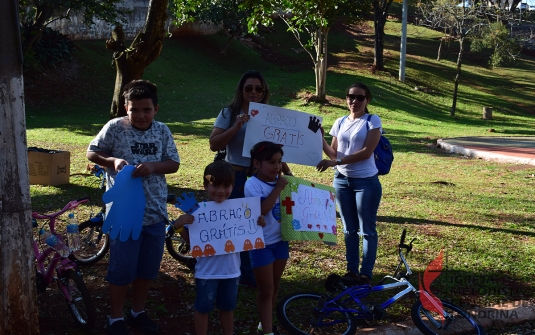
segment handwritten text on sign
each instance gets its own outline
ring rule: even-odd
[[[310,231],[331,233],[336,235],[336,210],[334,194],[329,191],[299,184],[297,192],[292,192],[292,198],[294,202],[293,211],[293,219],[292,224],[295,231]]]
[[[248,197],[250,198],[229,199],[221,203],[211,202],[199,202],[200,208],[192,214],[195,218],[194,223],[188,226],[193,257],[204,257],[251,250],[254,249],[260,249],[264,247],[264,240],[262,227],[257,224],[258,218],[261,214],[259,197]]]
[[[249,112],[250,120],[248,121],[242,154],[246,157],[250,157],[250,150],[257,143],[261,141],[269,141],[283,145],[284,154],[283,161],[293,163],[312,166],[316,166],[321,160],[322,156],[322,136],[319,130],[322,120],[320,117],[305,113],[268,105],[256,103],[250,103]]]

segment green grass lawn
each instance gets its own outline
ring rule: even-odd
[[[301,97],[314,91],[314,75],[308,54],[296,52],[299,47],[282,25],[275,25],[276,32],[263,33],[263,45],[279,52],[285,61],[275,65],[262,59],[262,52],[234,41],[223,55],[220,51],[227,39],[222,35],[187,37],[166,40],[160,57],[146,69],[144,77],[158,84],[160,108],[156,119],[169,124],[182,158],[179,172],[168,177],[169,192],[181,193],[185,190],[201,190],[201,170],[214,158],[207,142],[214,120],[220,109],[230,101],[236,84],[242,73],[253,68],[264,73],[273,93],[270,104],[323,116],[325,129],[329,129],[335,119],[347,112],[344,96],[346,88],[355,81],[367,82],[374,96],[369,111],[380,115],[395,152],[395,159],[391,174],[381,177],[384,192],[379,212],[378,227],[380,244],[375,273],[377,279],[393,271],[396,264],[396,244],[403,228],[407,228],[409,237],[417,237],[410,263],[418,273],[444,249],[444,273],[432,285],[437,295],[451,298],[467,307],[523,298],[535,293],[535,166],[518,167],[446,154],[435,148],[436,139],[460,136],[535,136],[535,59],[521,55],[513,66],[492,70],[487,68],[480,54],[466,52],[459,89],[456,116],[450,117],[457,45],[452,44],[440,62],[436,61],[439,33],[409,25],[408,35],[406,82],[398,82],[400,23],[392,21],[386,25],[385,50],[386,71],[372,73],[370,69],[373,62],[373,30],[335,29],[331,32],[327,90],[330,104],[306,103]],[[84,175],[86,146],[108,119],[115,74],[110,66],[111,54],[104,48],[104,41],[76,41],[76,75],[64,84],[31,86],[36,98],[26,105],[28,145],[71,151],[71,184],[54,187],[31,185],[33,210],[48,211],[59,209],[67,200],[88,195],[95,187],[94,179]],[[330,272],[345,273],[343,237],[337,247],[305,242],[292,243],[292,255],[282,284],[281,295],[307,288],[323,290],[323,281]],[[313,167],[293,166],[294,175],[325,184],[331,184],[331,173],[317,173]],[[492,120],[482,120],[482,109],[485,105],[494,107]],[[407,306],[401,303],[393,315],[407,317]],[[431,94],[415,91],[415,85],[432,88]],[[247,318],[247,311],[237,310],[237,317]],[[478,275],[489,280],[473,282]],[[476,286],[482,289],[469,291]]]

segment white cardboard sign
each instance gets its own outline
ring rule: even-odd
[[[203,202],[199,203],[200,208],[192,214],[195,219],[193,224],[188,225],[191,249],[191,253],[193,257],[205,257],[225,254],[264,248],[264,240],[262,227],[258,225],[257,221],[261,213],[259,197],[247,197],[249,198],[229,199],[221,203],[212,202]]]
[[[315,166],[322,160],[322,135],[319,129],[322,121],[321,117],[306,113],[278,107],[253,102],[249,104],[249,112],[250,118],[247,125],[242,155],[245,157],[250,157],[250,150],[257,143],[261,141],[270,141],[281,145],[284,152],[283,161],[286,162],[311,166]]]
[[[333,193],[327,190],[312,187],[300,184],[297,189],[297,192],[292,192],[292,198],[294,199],[293,222],[293,228],[297,231],[305,231],[320,232],[336,234],[336,208],[335,199]]]

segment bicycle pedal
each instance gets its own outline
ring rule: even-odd
[[[372,313],[373,319],[377,320],[381,320],[382,319],[386,316],[386,312],[384,308],[383,308],[379,305],[374,305],[372,308]]]

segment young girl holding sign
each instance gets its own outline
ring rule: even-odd
[[[251,166],[257,173],[246,181],[244,191],[246,197],[261,197],[261,214],[265,216],[266,224],[263,228],[265,248],[250,250],[250,258],[257,284],[257,307],[260,318],[260,322],[258,326],[258,334],[280,334],[273,328],[272,317],[273,310],[276,305],[277,295],[281,279],[289,254],[289,243],[282,240],[281,223],[281,214],[279,197],[281,192],[289,182],[281,175],[283,150],[279,145],[271,142],[264,141],[256,144],[251,150]]]
[[[197,335],[207,335],[209,315],[215,304],[219,310],[219,317],[223,335],[233,335],[233,312],[237,303],[238,279],[240,275],[240,253],[229,253],[207,257],[196,257],[197,262],[195,267],[196,289],[196,298],[194,306],[194,322]],[[217,161],[208,165],[204,170],[203,179],[204,188],[208,194],[209,201],[221,203],[228,199],[232,191],[235,180],[234,170],[230,164],[224,161]],[[189,244],[189,230],[184,225],[194,224],[194,215],[188,214],[182,214],[174,223],[174,230],[179,233]],[[266,223],[262,215],[257,220],[257,224],[263,227]]]

